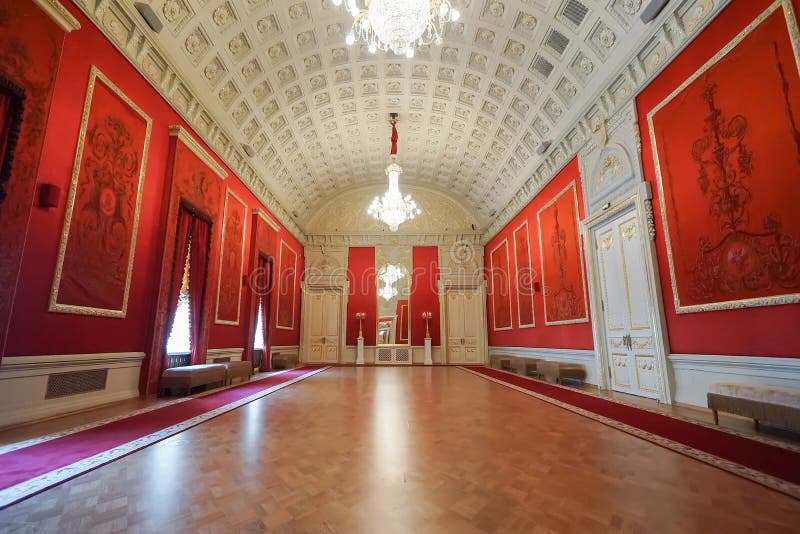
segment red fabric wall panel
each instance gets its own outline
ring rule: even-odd
[[[31,206],[35,192],[37,173],[43,148],[44,136],[65,33],[32,2],[21,2],[14,0],[3,0],[0,4],[3,10],[3,23],[0,27],[0,72],[5,80],[22,89],[25,99],[11,170],[4,188],[7,195],[0,208],[0,306],[0,356],[13,353],[6,350],[7,335],[25,244]],[[43,174],[46,182],[52,183],[48,174]],[[80,106],[76,105],[76,112],[80,115]]]
[[[413,247],[413,267],[410,306],[411,317],[410,322],[412,330],[412,346],[424,346],[425,330],[425,320],[421,318],[423,312],[432,312],[432,318],[429,322],[430,333],[432,341],[432,345],[436,346],[440,345],[440,313],[438,291],[438,281],[439,277],[438,264],[438,247],[434,246]]]
[[[800,315],[800,305],[796,304],[696,313],[677,314],[675,309],[660,202],[656,194],[653,203],[655,214],[657,254],[671,353],[687,353],[800,357],[800,331],[797,326]],[[648,113],[668,96],[738,34],[771,4],[771,0],[734,1],[636,98],[642,142],[644,177],[653,184],[653,190],[658,191],[653,150],[647,119]],[[800,8],[800,1],[794,0],[795,14]],[[748,139],[747,143],[759,143],[758,139]]]
[[[170,174],[168,125],[186,125],[180,117],[74,5],[67,3],[67,7],[82,25],[82,30],[70,33],[65,38],[46,131],[41,134],[44,140],[37,181],[58,185],[62,192],[59,207],[47,210],[32,208],[16,299],[11,316],[5,355],[61,354],[136,351],[150,352],[150,339],[162,264],[162,246],[165,241],[167,206],[171,189]],[[93,64],[153,120],[127,314],[124,319],[47,312],[47,308],[71,175],[89,73]],[[219,264],[218,251],[212,251],[213,265],[209,264],[208,298],[213,299],[211,327],[208,347],[215,348],[245,346],[248,324],[244,304],[238,326],[216,325],[213,321]],[[220,182],[223,193],[217,210],[221,213],[224,188],[228,187],[248,205],[248,214],[256,207],[264,208],[228,168],[229,178]],[[297,345],[299,336],[299,287],[297,283],[294,329],[275,332],[272,341],[275,345]],[[282,227],[276,239],[282,238],[296,250],[302,253],[302,246]],[[249,258],[250,235],[249,216],[244,258]],[[40,40],[45,33],[40,29],[30,33]],[[46,60],[32,56],[33,68]],[[221,224],[214,227],[215,236],[221,231]],[[38,21],[38,29],[47,25],[43,21]],[[302,270],[302,254],[297,266]],[[24,236],[25,227],[17,229]]]
[[[350,247],[348,251],[348,266],[347,275],[350,286],[350,293],[347,308],[347,324],[346,345],[356,345],[358,333],[358,322],[355,318],[355,314],[362,312],[366,314],[363,324],[363,334],[365,346],[375,346],[376,339],[377,292],[375,274],[375,247]]]
[[[544,303],[542,295],[541,258],[537,214],[540,209],[554,198],[568,186],[570,182],[575,181],[578,195],[578,206],[580,219],[584,216],[582,193],[577,159],[573,159],[525,208],[494,237],[485,246],[485,267],[488,273],[490,262],[489,253],[506,238],[511,248],[509,252],[510,263],[511,307],[514,326],[508,330],[494,331],[492,327],[494,323],[491,294],[487,298],[488,340],[490,346],[514,346],[527,347],[589,349],[594,348],[590,322],[570,324],[545,326]],[[532,284],[539,284],[540,290],[533,294],[535,328],[520,328],[517,314],[518,306],[516,266],[513,247],[514,240],[513,233],[524,221],[528,222],[532,276]],[[588,291],[588,286],[584,283],[584,291]]]

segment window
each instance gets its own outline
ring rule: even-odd
[[[189,285],[190,278],[191,240],[190,240],[187,254],[184,265],[184,269],[181,287],[176,311],[167,342],[167,354],[188,354],[192,351],[191,346],[190,303]]]
[[[254,340],[253,346],[254,350],[264,350],[264,330],[262,310],[262,304],[263,298],[259,298],[258,304],[257,319],[255,331]]]

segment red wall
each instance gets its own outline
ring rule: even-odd
[[[438,263],[438,247],[434,246],[413,247],[413,269],[410,302],[412,334],[412,346],[424,346],[425,330],[425,322],[420,315],[424,312],[429,311],[433,314],[429,324],[432,346],[440,346],[440,313],[437,282],[439,278]]]
[[[677,314],[675,310],[660,203],[656,194],[653,202],[657,235],[656,240],[658,260],[671,353],[686,353],[800,357],[800,305],[796,304],[699,313]],[[731,3],[636,99],[642,143],[644,178],[653,184],[653,191],[657,191],[657,185],[647,114],[741,31],[771,4],[773,0],[739,0]],[[795,14],[800,8],[800,1],[794,0]]]
[[[52,102],[52,109],[44,136],[44,144],[37,182],[57,184],[62,189],[61,201],[56,209],[32,208],[16,299],[12,313],[5,356],[27,355],[139,351],[149,352],[148,340],[153,328],[153,317],[161,269],[163,244],[168,237],[164,235],[163,224],[170,188],[167,182],[169,136],[167,126],[175,124],[186,125],[161,97],[74,6],[66,4],[83,28],[66,36]],[[71,175],[90,65],[95,65],[153,120],[146,171],[127,316],[123,320],[47,312],[47,308]],[[208,346],[212,348],[245,347],[248,330],[242,291],[242,317],[238,326],[217,325],[212,323]],[[263,207],[225,165],[229,178],[220,182],[223,203],[225,186],[231,188],[248,206],[249,211],[256,207]],[[294,329],[275,331],[272,340],[273,345],[297,345],[299,335],[299,281],[297,285]],[[303,247],[282,227],[278,235],[300,252]],[[216,302],[217,279],[208,281],[207,298]],[[250,228],[244,257],[249,258]],[[222,225],[218,224],[215,231],[220,233]]]
[[[366,314],[363,324],[363,334],[365,346],[375,346],[376,340],[377,292],[375,274],[375,247],[350,247],[348,251],[348,262],[347,277],[350,285],[346,322],[347,326],[346,345],[357,345],[359,323],[354,314],[362,312]]]
[[[486,245],[484,263],[487,273],[490,265],[489,252],[504,239],[508,239],[511,294],[512,328],[508,330],[494,331],[492,327],[494,323],[491,294],[492,288],[490,283],[488,288],[489,294],[487,299],[488,339],[490,346],[510,346],[548,348],[593,349],[592,327],[589,322],[572,324],[545,326],[544,303],[541,291],[536,292],[533,297],[535,326],[530,328],[519,328],[517,311],[516,266],[515,268],[513,230],[527,219],[528,225],[533,283],[539,282],[542,286],[541,267],[537,214],[540,209],[562,191],[570,182],[575,181],[578,195],[578,208],[581,220],[584,216],[583,201],[577,157],[571,161],[537,196],[494,237]],[[584,291],[588,291],[586,283],[584,283]]]

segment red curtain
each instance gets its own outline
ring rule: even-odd
[[[192,344],[191,365],[206,363],[206,355],[200,344],[203,305],[206,282],[210,240],[210,224],[199,217],[194,216],[192,225],[191,240],[190,277],[189,292],[191,335]]]
[[[262,366],[271,367],[270,356],[270,345],[269,341],[270,327],[270,313],[272,282],[272,265],[270,261],[260,255],[258,264],[259,270],[262,274],[258,285],[259,297],[261,305],[261,315],[263,335],[263,342],[264,346],[262,358]]]
[[[12,119],[11,108],[13,100],[10,94],[4,92],[0,92],[0,169],[2,169],[6,154],[6,148],[12,123]]]
[[[164,339],[165,346],[174,321],[181,289],[185,266],[186,256],[188,251],[194,216],[188,210],[181,208],[178,215],[178,221],[176,231],[176,242],[174,255],[170,299],[168,303],[166,323],[167,327],[166,335]],[[165,349],[163,355],[163,367],[165,370],[168,366],[167,354]]]

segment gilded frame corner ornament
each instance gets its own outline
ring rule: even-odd
[[[584,261],[580,215],[578,201],[576,180],[573,179],[570,183],[537,211],[537,222],[539,238],[540,265],[541,267],[545,326],[565,325],[570,324],[589,323],[589,312],[588,299],[586,285],[586,269]],[[560,199],[567,192],[572,189],[576,223],[576,236],[578,247],[578,253],[580,266],[581,284],[581,289],[583,296],[584,316],[579,318],[556,321],[549,321],[547,314],[547,306],[546,275],[544,267],[544,260],[543,243],[541,225],[541,213],[547,209]]]
[[[79,132],[70,184],[70,188],[65,209],[64,222],[61,234],[56,266],[49,298],[48,312],[53,312],[115,318],[126,318],[135,255],[145,175],[152,130],[152,119],[126,95],[104,74],[95,65],[91,65]],[[58,303],[58,297],[76,196],[92,103],[95,86],[98,80],[102,83],[117,97],[146,122],[146,128],[138,180],[135,208],[122,306],[120,310]]]
[[[653,121],[655,115],[702,75],[726,56],[777,10],[782,9],[787,26],[788,35],[794,52],[796,66],[800,72],[800,32],[791,0],[775,0],[728,43],[647,113],[647,124],[653,156],[666,248],[675,310],[679,314],[694,313],[800,303],[800,293],[715,302],[682,306],[678,292],[677,279],[666,209],[662,174]]]
[[[528,268],[532,274],[533,269],[530,242],[529,224],[527,218],[512,231],[512,236],[514,243],[515,271],[517,274],[517,283],[519,278],[519,273],[518,256],[516,234],[524,228],[525,235],[528,251]],[[520,289],[518,282],[517,287],[517,318],[518,328],[535,328],[536,324],[535,309],[535,305],[533,295],[531,295],[531,300],[532,322],[529,324],[522,324],[521,315],[521,302],[519,296]]]
[[[242,223],[241,258],[238,278],[236,280],[241,281],[244,270],[246,237],[247,233],[248,205],[237,195],[230,188],[226,188],[226,192],[222,222],[222,232],[220,246],[220,254],[217,290],[215,310],[215,324],[234,326],[239,326],[241,317],[241,283],[237,282],[237,292],[236,321],[230,321],[219,318],[220,295],[221,286],[223,275],[223,266],[225,247],[225,234],[226,234],[229,199],[233,199],[244,207],[244,215]]]
[[[497,244],[489,253],[489,268],[492,278],[492,325],[493,331],[505,331],[514,329],[513,313],[511,304],[510,269],[510,264],[508,238],[506,237]],[[505,327],[497,327],[496,322],[496,303],[495,299],[496,289],[494,283],[494,264],[493,257],[495,252],[505,245],[506,264],[509,272],[505,273],[506,279],[505,288],[507,291],[509,302],[509,326]]]
[[[291,247],[282,237],[279,242],[278,259],[278,268],[277,272],[278,282],[278,290],[276,299],[275,320],[275,329],[291,331],[295,329],[296,295],[296,291],[298,279],[297,264],[299,257],[298,252]],[[283,326],[279,324],[280,310],[281,301],[280,280],[284,265],[283,250],[285,246],[294,256],[293,267],[294,271],[293,284],[291,294],[292,313],[291,316],[292,320],[291,327]]]

